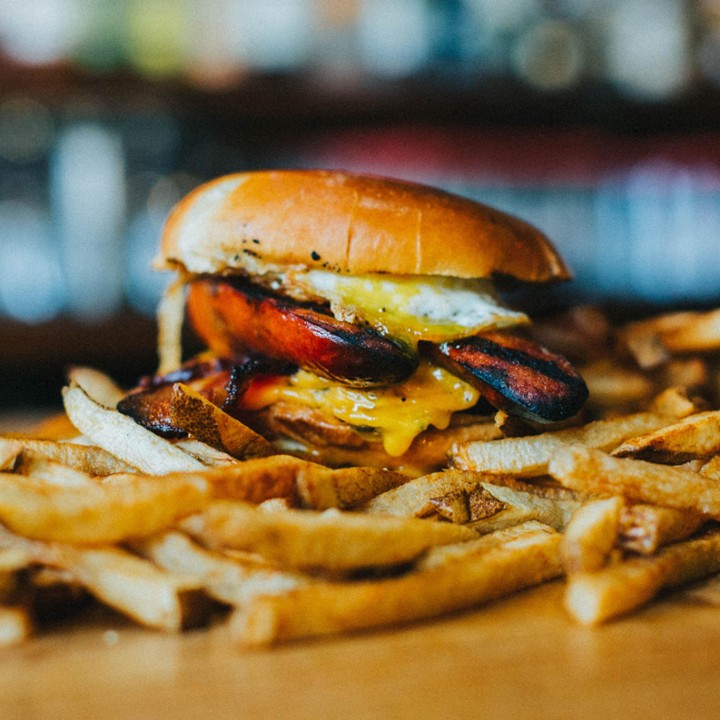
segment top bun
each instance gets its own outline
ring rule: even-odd
[[[528,281],[545,281],[570,278],[570,272],[552,245],[540,231],[515,217],[457,195],[413,183],[336,171],[290,170],[229,174],[198,187],[178,204],[168,218],[163,235],[159,263],[162,268],[182,266],[192,273],[231,272],[259,264],[321,268],[351,274],[381,273],[449,276],[461,278],[485,278],[497,273]]]

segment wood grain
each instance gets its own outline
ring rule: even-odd
[[[294,644],[265,651],[241,652],[231,647],[223,627],[176,636],[139,629],[112,615],[51,630],[25,645],[0,651],[0,716],[5,720],[152,718],[156,720],[239,717],[345,718],[527,718],[654,718],[718,718],[720,623],[719,609],[693,604],[678,594],[622,620],[592,630],[572,625],[560,608],[562,587],[554,583],[468,613],[435,622],[318,642]]]

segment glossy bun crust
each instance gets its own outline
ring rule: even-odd
[[[539,230],[515,217],[459,196],[414,183],[336,171],[290,170],[241,173],[221,177],[197,188],[178,204],[166,222],[158,265],[162,267],[183,267],[191,273],[214,273],[238,271],[262,264],[319,268],[351,274],[382,273],[482,278],[501,273],[524,281],[540,282],[570,278],[570,273],[553,246]]]

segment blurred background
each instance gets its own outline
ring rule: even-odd
[[[178,199],[201,181],[229,171],[274,167],[340,167],[427,182],[489,202],[533,222],[550,235],[575,271],[576,280],[552,297],[555,304],[599,301],[629,308],[717,305],[720,295],[720,0],[115,0],[0,0],[0,409],[55,404],[66,365],[91,362],[126,383],[155,367],[154,308],[168,277],[149,270],[165,215]]]

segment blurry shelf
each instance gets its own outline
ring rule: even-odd
[[[67,368],[73,365],[90,365],[106,372],[123,385],[130,385],[141,375],[153,372],[156,365],[156,333],[154,321],[131,313],[126,313],[98,323],[85,323],[68,319],[60,319],[37,325],[27,325],[3,319],[0,323],[0,335],[4,339],[0,349],[0,407],[59,406],[61,389]]]
[[[542,93],[514,78],[502,75],[473,78],[451,73],[422,74],[401,79],[348,78],[343,83],[309,73],[291,74],[247,74],[233,88],[214,91],[197,87],[180,80],[145,81],[132,74],[121,72],[90,74],[68,64],[37,68],[21,67],[0,59],[0,98],[20,94],[33,96],[55,110],[91,108],[108,113],[142,111],[144,106],[166,105],[172,112],[207,123],[229,121],[232,128],[270,133],[289,132],[316,127],[379,122],[472,122],[482,125],[541,127],[595,126],[628,133],[681,132],[716,129],[720,112],[720,89],[705,84],[694,87],[684,94],[663,102],[643,102],[625,98],[608,84],[589,82],[567,91]]]

